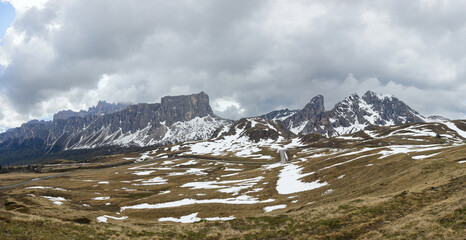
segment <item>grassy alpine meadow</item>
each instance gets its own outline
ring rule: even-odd
[[[379,134],[379,144],[359,133],[340,137],[298,144],[296,140],[270,144],[261,142],[225,150],[209,146],[218,142],[193,142],[167,146],[143,152],[108,156],[93,159],[85,168],[63,161],[47,164],[42,173],[1,173],[0,207],[0,239],[239,239],[464,239],[466,226],[465,209],[466,203],[465,168],[466,144],[457,141],[448,143],[432,137],[411,137],[407,142],[402,135],[389,134],[400,130],[393,128],[379,128],[367,134]],[[288,160],[281,163],[278,148],[286,148]],[[213,151],[199,153],[199,144]],[[25,183],[17,186],[8,185]]]
[[[466,0],[368,1],[244,0],[218,1],[133,1],[111,0],[104,1],[0,0],[0,240],[138,239],[235,240],[466,240],[466,13]]]

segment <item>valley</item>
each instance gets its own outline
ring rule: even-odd
[[[466,240],[466,13],[466,1],[425,0],[411,1],[302,1],[274,0],[252,1],[102,1],[0,0],[0,240],[334,240]]]

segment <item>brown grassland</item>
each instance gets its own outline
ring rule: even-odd
[[[329,183],[319,188],[290,194],[280,194],[276,189],[281,167],[267,168],[268,164],[279,160],[278,152],[264,148],[261,154],[272,155],[274,159],[259,161],[253,159],[233,157],[231,152],[222,157],[206,155],[193,158],[179,158],[175,156],[184,150],[173,152],[163,147],[152,153],[154,158],[138,163],[123,159],[130,157],[137,158],[142,153],[108,156],[92,160],[88,166],[59,165],[44,167],[44,173],[9,173],[0,175],[0,187],[51,175],[55,177],[0,190],[0,239],[250,239],[463,239],[466,234],[466,163],[458,163],[466,159],[466,143],[448,143],[443,139],[428,137],[405,138],[398,136],[391,136],[375,141],[367,136],[366,140],[323,139],[312,142],[307,146],[287,150],[291,163],[302,168],[303,173],[315,172],[302,178],[303,182]],[[257,199],[256,204],[225,204],[219,203],[197,204],[151,209],[120,209],[124,207],[145,203],[154,204],[173,202],[183,199],[232,199],[244,195]],[[190,223],[160,222],[159,218],[186,216],[197,212],[199,218],[235,216],[234,220],[222,221],[201,221]],[[395,145],[402,146],[408,144],[430,145],[438,148],[421,152],[395,153],[383,157],[383,152]],[[195,188],[182,185],[190,183],[209,183],[218,187]],[[97,222],[97,216],[129,217],[121,220],[108,218],[106,222]],[[264,212],[264,207],[281,204],[287,207],[269,212]],[[60,206],[43,196],[62,198]],[[374,131],[389,133],[395,129],[381,128]],[[240,187],[235,191],[219,191],[229,187]],[[162,154],[169,155],[174,158],[157,158]],[[218,157],[232,162],[216,161]]]

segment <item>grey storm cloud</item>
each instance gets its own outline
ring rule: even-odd
[[[465,80],[466,58],[463,54],[466,50],[466,4],[462,1],[290,1],[281,0],[259,1],[139,1],[135,4],[120,0],[80,1],[62,1],[50,0],[42,6],[21,11],[0,45],[0,117],[0,127],[12,127],[30,119],[48,116],[64,108],[80,109],[88,107],[100,100],[119,102],[158,102],[161,96],[193,93],[203,91],[209,94],[216,113],[222,117],[233,118],[258,115],[280,108],[302,108],[314,95],[325,95],[327,108],[353,92],[361,94],[368,90],[395,95],[425,115],[439,114],[452,118],[462,118],[466,116]]]

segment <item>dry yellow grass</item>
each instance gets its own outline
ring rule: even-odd
[[[371,141],[337,141],[330,143],[323,139],[320,147],[301,147],[287,152],[295,165],[301,166],[304,173],[315,172],[303,178],[304,182],[321,181],[329,184],[309,191],[285,195],[279,194],[275,188],[281,167],[267,169],[261,164],[240,163],[241,159],[231,158],[239,163],[228,163],[197,159],[162,159],[130,165],[121,165],[96,169],[70,170],[68,175],[27,184],[22,186],[0,190],[0,225],[9,230],[2,237],[15,236],[11,228],[34,223],[53,221],[64,231],[77,228],[82,232],[108,239],[131,239],[135,238],[160,239],[180,238],[193,239],[350,239],[427,239],[461,239],[465,234],[465,175],[466,165],[457,162],[466,157],[466,145],[437,144],[445,148],[426,151],[394,154],[383,158],[381,152],[389,150],[389,146],[375,144]],[[245,194],[258,200],[274,199],[273,202],[250,204],[194,204],[175,207],[152,209],[128,209],[120,212],[121,207],[144,203],[153,204],[170,202],[185,199],[219,199],[234,198]],[[251,186],[238,190],[237,194],[230,192],[222,192],[218,188],[196,189],[181,186],[187,183],[224,182],[224,186],[239,186],[234,182],[261,177]],[[189,224],[156,221],[163,217],[182,217],[197,212],[199,218],[236,216],[234,221],[205,221]],[[40,176],[36,174],[17,174],[0,174],[2,185],[26,181]],[[134,153],[103,158],[93,164],[112,164],[122,162],[125,157],[138,158],[142,153]],[[104,215],[117,217],[128,216],[125,220],[108,219],[108,223],[97,223],[97,217]],[[383,140],[403,146],[414,142],[394,137]],[[263,207],[285,203],[286,208],[264,213]],[[145,181],[159,177],[167,181],[157,185],[139,185]],[[66,199],[62,205],[57,205],[42,196],[59,197]],[[154,152],[154,155],[173,154],[165,147]],[[419,144],[430,144],[438,140],[427,138],[426,142],[415,142]],[[382,133],[390,133],[398,128],[376,130]],[[143,175],[134,175],[139,171],[154,171]],[[272,154],[272,150],[263,149],[263,154]],[[32,186],[51,187],[42,189],[31,189]],[[86,219],[95,224],[79,224]],[[198,174],[188,173],[187,170],[197,170]],[[111,197],[103,200],[96,200],[97,197]],[[415,159],[421,155],[429,156],[422,159]],[[367,146],[372,148],[362,152]],[[42,231],[34,228],[37,234]],[[62,188],[68,191],[55,189]]]

